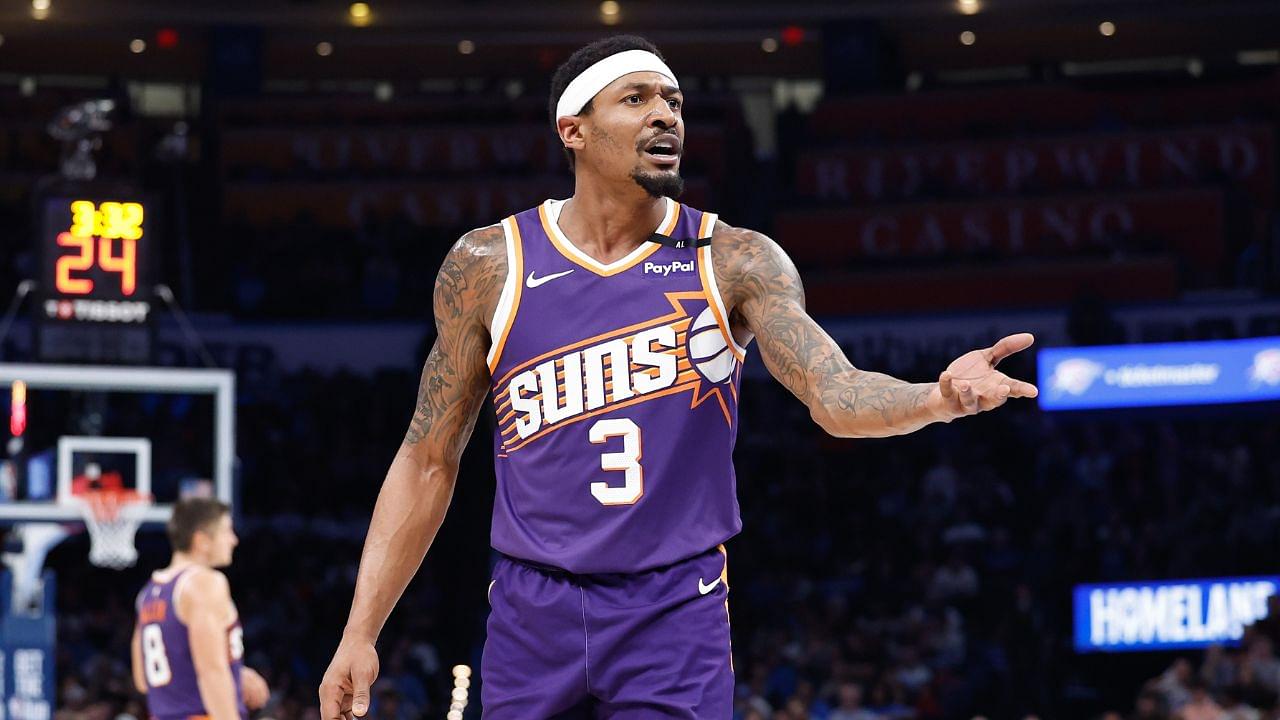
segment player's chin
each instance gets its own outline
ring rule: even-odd
[[[637,167],[632,173],[631,178],[652,197],[656,198],[663,197],[678,198],[684,191],[684,179],[679,175],[678,168],[674,167],[668,170],[642,166]]]

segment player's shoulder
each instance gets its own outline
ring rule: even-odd
[[[198,566],[190,569],[181,580],[183,584],[183,594],[200,598],[214,598],[230,595],[229,581],[226,575],[218,569],[202,566]]]
[[[473,229],[463,234],[454,244],[449,253],[455,261],[462,262],[482,263],[499,260],[504,266],[506,261],[506,234],[500,222],[491,225]]]
[[[763,233],[748,228],[732,226],[721,220],[717,220],[713,229],[711,240],[712,249],[717,259],[724,258],[740,262],[774,254],[785,254],[774,240]]]
[[[736,283],[756,273],[765,272],[772,274],[781,269],[794,269],[784,250],[771,238],[763,233],[748,228],[736,227],[717,220],[712,233],[711,243],[713,260],[718,281],[723,285]]]
[[[464,308],[479,309],[489,313],[496,304],[508,272],[506,233],[499,223],[465,232],[449,250],[438,273],[436,285],[436,298],[437,310],[450,310],[452,315],[460,314]]]

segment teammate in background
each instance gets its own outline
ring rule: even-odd
[[[800,278],[788,257],[771,239],[676,202],[684,186],[679,171],[685,133],[679,83],[652,43],[624,35],[595,42],[574,53],[551,79],[550,117],[576,176],[572,198],[550,201],[463,236],[446,257],[435,284],[434,312],[438,335],[422,373],[415,416],[383,483],[367,536],[348,622],[320,690],[321,720],[365,715],[378,666],[375,639],[436,535],[454,491],[458,462],[487,393],[494,399],[497,490],[490,540],[500,556],[489,588],[491,610],[480,678],[486,720],[730,718],[733,688],[724,545],[741,528],[732,463],[742,362],[753,338],[768,370],[802,401],[821,428],[839,437],[883,437],[996,408],[1012,397],[1035,397],[1036,387],[995,370],[998,361],[1033,344],[1030,334],[1013,335],[954,360],[935,382],[915,384],[856,368],[806,311]]]
[[[173,548],[171,564],[155,573],[138,595],[136,605],[138,617],[132,640],[132,671],[136,688],[146,695],[150,715],[156,720],[184,720],[201,715],[213,720],[236,720],[248,717],[248,710],[264,707],[270,694],[263,677],[243,664],[243,632],[225,575],[216,569],[228,566],[238,541],[227,505],[209,498],[186,498],[176,503],[166,529]]]

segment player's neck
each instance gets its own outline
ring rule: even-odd
[[[629,186],[614,188],[578,179],[573,197],[568,200],[559,215],[558,224],[561,230],[579,249],[604,263],[612,262],[625,256],[650,237],[663,218],[666,210],[666,198],[653,198],[628,178]]]
[[[170,563],[162,572],[167,574],[179,572],[193,566],[207,567],[211,566],[208,562],[204,561],[192,554],[181,552],[175,552],[172,557]]]

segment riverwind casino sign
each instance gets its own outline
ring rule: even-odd
[[[1074,629],[1075,647],[1078,652],[1152,651],[1238,645],[1245,627],[1267,616],[1271,598],[1280,590],[1280,576],[1181,580],[1156,582],[1079,585],[1074,590]]]

